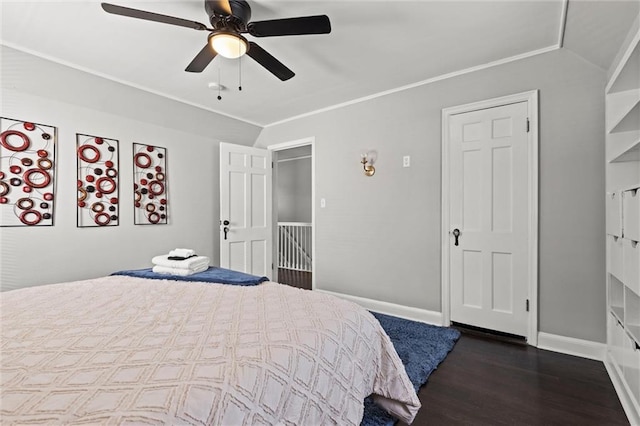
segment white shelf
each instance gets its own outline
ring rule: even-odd
[[[611,306],[610,309],[612,313],[616,318],[619,322],[623,324],[624,318],[624,308],[621,306]]]
[[[631,326],[640,327],[640,296],[632,291],[630,288],[626,288],[625,293],[625,326]],[[640,335],[636,334],[635,335],[640,337]]]
[[[620,162],[639,161],[640,159],[640,130],[634,130],[636,131],[621,132],[609,134],[607,142],[609,146],[608,152],[611,154],[608,157],[610,163]]]
[[[629,335],[635,342],[639,347],[640,345],[640,325],[631,324],[627,324],[625,328],[626,328],[627,332]]]
[[[608,351],[611,355],[611,360],[617,369],[620,376],[622,376],[623,370],[622,350],[625,333],[624,329],[619,321],[618,321],[616,316],[612,312],[612,319],[608,325]]]
[[[634,89],[607,95],[606,115],[607,129],[607,133],[613,133],[635,131],[640,129],[640,89]]]
[[[618,192],[621,192],[631,190],[640,189],[640,183],[634,183],[624,186],[620,186],[622,187],[618,188]]]

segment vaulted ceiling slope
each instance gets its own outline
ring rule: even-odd
[[[563,39],[563,46],[606,71],[611,65],[632,24],[640,16],[640,0],[626,1],[599,1],[573,0],[568,2],[566,18],[566,28]]]
[[[207,32],[107,14],[96,0],[52,1],[0,1],[1,44],[197,107],[239,119],[258,126],[264,126],[294,117],[488,64],[552,50],[564,46],[602,69],[607,69],[638,12],[638,0],[617,1],[557,0],[394,1],[364,0],[331,1],[309,0],[284,1],[250,0],[253,21],[326,14],[331,20],[332,34],[273,37],[256,39],[248,36],[295,72],[295,77],[285,82],[280,81],[254,61],[246,58],[231,60],[219,56],[201,73],[186,73],[184,69],[206,42]],[[127,1],[109,0],[120,5],[209,24],[202,0],[175,0]],[[209,88],[210,83],[219,83],[226,87],[217,99],[218,91]]]

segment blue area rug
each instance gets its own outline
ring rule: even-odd
[[[407,373],[416,391],[426,382],[429,376],[445,358],[460,336],[460,332],[454,329],[436,326],[372,312],[388,335],[405,367]],[[365,399],[365,409],[361,426],[390,426],[395,424],[397,420],[383,409],[373,402],[373,398],[369,397]]]

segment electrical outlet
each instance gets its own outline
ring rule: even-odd
[[[403,157],[403,167],[410,167],[410,155],[409,157],[408,155]]]

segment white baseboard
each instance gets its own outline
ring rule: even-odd
[[[372,311],[395,316],[411,320],[437,325],[443,325],[443,316],[441,312],[432,311],[366,298],[324,290],[315,289],[315,291],[348,300]],[[541,332],[538,332],[538,348],[599,361],[604,361],[606,345],[601,343],[568,337]]]
[[[365,298],[339,293],[319,289],[315,289],[315,291],[327,294],[353,302],[369,310],[380,313],[407,319],[441,326],[443,321],[441,312],[432,311],[401,305]]]
[[[640,410],[634,402],[631,392],[621,379],[619,370],[615,366],[610,354],[605,355],[604,364],[623,408],[631,425],[640,425]]]
[[[596,342],[579,339],[540,332],[538,334],[538,348],[581,357],[599,361],[604,361],[606,346],[605,344]]]

